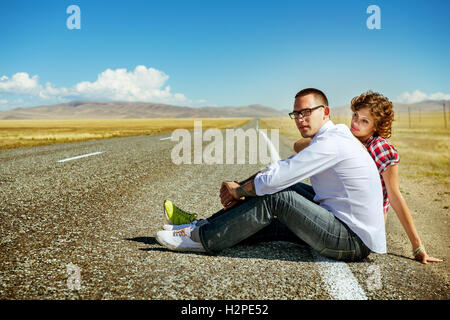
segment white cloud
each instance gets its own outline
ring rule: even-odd
[[[447,94],[439,92],[431,94],[427,94],[419,90],[415,90],[415,91],[411,93],[407,92],[402,93],[397,99],[397,102],[404,103],[415,103],[420,102],[426,100],[450,100],[450,94]]]
[[[161,71],[143,66],[137,66],[134,71],[128,71],[125,69],[118,69],[114,70],[108,69],[98,75],[97,80],[93,82],[84,81],[77,84],[73,87],[74,94],[90,98],[103,98],[107,97],[112,100],[141,101],[160,101],[164,102],[175,101],[182,102],[188,99],[182,94],[178,93],[172,94],[168,85],[164,87],[165,82],[169,79],[168,75]]]
[[[446,94],[439,92],[437,93],[431,94],[429,97],[430,100],[450,100],[450,94]]]
[[[54,99],[61,100],[77,98],[80,99],[86,98],[91,99],[112,100],[133,101],[156,102],[167,103],[192,103],[183,93],[172,93],[169,85],[164,85],[170,77],[162,71],[141,65],[132,70],[128,71],[124,68],[116,69],[107,69],[98,75],[96,80],[92,82],[86,81],[79,82],[70,88],[60,87],[56,87],[51,83],[47,82],[44,86],[39,83],[39,78],[37,75],[30,77],[26,72],[20,72],[13,75],[11,79],[6,76],[0,76],[0,93],[5,93],[19,95],[29,95],[43,100]]]
[[[30,77],[26,72],[20,72],[13,75],[11,79],[6,76],[0,76],[0,92],[18,94],[29,94],[33,95],[38,94],[41,88],[39,84],[39,80],[37,75]]]

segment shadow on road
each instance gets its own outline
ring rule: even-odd
[[[156,247],[144,248],[139,248],[139,250],[144,251],[151,251],[168,252],[175,253],[174,251],[168,249],[164,247],[160,246],[155,237],[136,237],[134,238],[125,238],[121,240],[124,240],[138,242],[143,243],[149,245],[156,245]],[[187,252],[176,252],[176,253],[189,254],[197,254],[204,255],[203,253]]]
[[[247,258],[257,259],[276,260],[296,262],[314,262],[309,246],[305,244],[299,244],[283,241],[269,241],[271,242],[249,243],[243,242],[231,248],[226,249],[213,255],[219,257],[240,258],[249,259]],[[155,237],[136,237],[132,238],[124,238],[124,240],[142,243],[152,247],[138,249],[142,251],[152,251],[167,252],[179,254],[209,255],[207,253],[187,252],[176,252],[160,246]]]
[[[158,244],[158,243],[154,237],[137,237],[133,238],[126,238],[122,240],[124,240],[133,241],[142,243],[150,245]]]
[[[387,255],[388,255],[404,259],[408,260],[415,261],[415,259],[410,257],[405,256],[400,254],[390,253],[388,251]]]
[[[213,256],[234,258],[276,260],[294,262],[317,262],[311,254],[311,248],[303,242],[296,243],[287,241],[268,241],[264,242],[246,241],[244,241],[232,247],[215,254],[210,254]],[[211,255],[206,253],[172,251],[160,245],[157,241],[155,237],[137,237],[133,238],[126,238],[122,240],[144,243],[153,247],[139,248],[139,250],[149,252],[166,252],[174,254],[205,255]],[[352,264],[365,263],[373,263],[374,261],[369,256],[362,260],[351,262]],[[391,253],[387,254],[402,258],[412,260],[414,259]]]

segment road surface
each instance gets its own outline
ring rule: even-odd
[[[1,232],[0,281],[0,299],[449,299],[448,236],[448,211],[431,212],[426,216],[415,217],[428,251],[437,257],[446,259],[442,263],[425,266],[411,259],[409,242],[392,212],[387,224],[388,255],[372,254],[361,263],[334,262],[323,258],[306,246],[285,242],[270,242],[251,245],[240,245],[226,250],[215,256],[198,253],[177,253],[166,250],[155,241],[155,234],[163,225],[162,206],[164,199],[169,199],[183,208],[205,218],[221,208],[218,194],[222,180],[243,180],[265,166],[260,164],[173,164],[171,157],[172,150],[177,143],[166,138],[171,134],[162,134],[88,141],[30,148],[0,151],[0,228]],[[416,194],[405,184],[402,189],[413,193],[409,197],[418,210],[426,210],[428,198]],[[285,158],[292,154],[292,139],[280,136],[279,157]],[[257,121],[252,121],[243,128],[255,128]],[[430,224],[428,219],[434,214],[434,221]],[[427,225],[433,225],[432,231],[428,232]]]

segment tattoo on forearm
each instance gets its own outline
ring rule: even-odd
[[[243,197],[242,196],[246,197],[251,196],[257,196],[256,193],[255,189],[254,182],[255,181],[251,180],[237,188],[236,191],[239,197]]]

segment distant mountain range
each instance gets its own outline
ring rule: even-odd
[[[443,104],[445,101],[446,107],[446,112],[448,112],[450,108],[450,100],[440,101],[427,100],[429,101],[424,101],[417,103],[410,104],[406,104],[398,103],[394,102],[394,112],[397,113],[419,112],[443,112]],[[343,106],[334,108],[333,107],[331,112],[340,116],[345,115],[350,115],[351,113],[350,105],[347,106]]]
[[[287,116],[287,113],[292,111],[287,109],[281,110],[257,104],[245,106],[202,107],[196,108],[153,103],[135,102],[127,102],[113,101],[109,102],[101,101],[84,101],[82,100],[65,103],[52,105],[47,105],[25,108],[17,108],[0,112],[0,120],[52,119],[131,119],[154,118],[213,118],[250,117],[254,118],[261,117],[274,117]],[[408,108],[412,111],[432,112],[437,111],[442,111],[442,102],[432,101],[426,101],[410,105],[395,103],[396,112],[408,112]],[[350,110],[349,106],[341,106],[343,107],[332,108],[332,113],[341,115],[350,114]],[[448,106],[450,101],[447,101]]]
[[[237,107],[202,107],[198,108],[177,106],[164,104],[137,102],[126,102],[114,101],[110,102],[94,101],[73,101],[71,102],[53,105],[48,105],[26,108],[17,108],[0,112],[0,119],[6,120],[11,119],[126,119],[157,118],[203,118],[236,117],[278,117],[283,115],[279,110],[261,105],[252,105]]]

